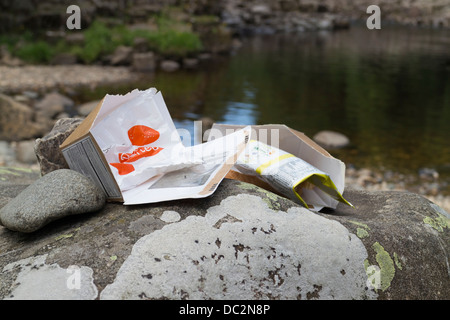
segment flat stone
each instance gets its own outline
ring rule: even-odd
[[[251,7],[250,10],[253,14],[260,14],[267,15],[271,13],[272,11],[269,5],[263,4],[258,4]]]
[[[351,200],[355,208],[339,204],[335,212],[323,215],[329,218],[340,222],[360,238],[369,252],[369,256],[366,262],[367,270],[371,284],[376,286],[378,294],[378,299],[422,299],[426,300],[435,299],[446,299],[450,293],[450,270],[448,265],[450,240],[450,215],[444,210],[427,199],[417,194],[405,191],[369,191],[347,188],[343,196]]]
[[[316,135],[313,136],[313,140],[325,148],[341,148],[346,146],[349,145],[350,141],[344,134],[338,132],[327,130],[326,130],[318,132]]]
[[[104,193],[91,180],[75,171],[66,169],[61,169],[48,174],[37,180],[23,191],[0,210],[0,220],[2,225],[11,230],[23,232],[27,233],[35,231],[41,228],[52,221],[71,215],[81,214],[100,210],[105,204],[106,199]]]
[[[170,60],[163,60],[162,62],[161,60],[160,66],[161,70],[165,71],[166,72],[173,72],[179,69],[181,64],[176,61]]]

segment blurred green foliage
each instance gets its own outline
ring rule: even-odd
[[[25,61],[32,63],[46,63],[50,61],[53,56],[54,56],[55,52],[51,46],[44,41],[40,40],[35,42],[29,42],[25,43],[19,47],[15,53],[19,58]]]
[[[19,35],[0,35],[0,45],[4,45],[12,54],[29,63],[48,63],[56,55],[60,53],[70,53],[75,54],[78,60],[87,64],[100,60],[105,56],[111,54],[119,45],[133,46],[134,41],[137,37],[146,39],[150,50],[162,55],[177,58],[183,57],[201,50],[203,46],[199,36],[190,30],[190,27],[186,22],[182,28],[179,21],[173,21],[167,16],[161,15],[156,18],[157,23],[156,28],[131,29],[124,25],[109,26],[106,22],[95,21],[87,28],[81,31],[84,36],[84,43],[80,45],[69,44],[63,39],[53,43],[37,38],[29,32]]]

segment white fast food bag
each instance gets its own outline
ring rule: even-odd
[[[191,152],[187,152],[183,144],[165,104],[161,93],[154,88],[143,91],[135,90],[124,96],[107,95],[104,99],[101,110],[94,122],[91,131],[108,164],[121,191],[129,190],[157,175],[201,163],[201,159],[195,158]]]

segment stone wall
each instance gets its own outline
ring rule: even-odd
[[[268,28],[274,31],[287,31],[307,29],[311,29],[311,23],[316,28],[342,27],[342,23],[355,20],[365,20],[368,16],[366,10],[369,5],[376,4],[381,8],[383,22],[391,21],[405,24],[450,27],[450,6],[447,0],[340,0],[248,0],[228,0],[224,1],[208,0],[116,0],[109,1],[103,0],[49,0],[45,1],[33,0],[16,1],[12,0],[1,0],[0,5],[0,32],[13,29],[20,31],[32,29],[60,29],[65,27],[67,17],[66,8],[73,3],[81,8],[82,27],[88,25],[94,19],[98,17],[118,18],[125,23],[144,22],[151,13],[160,12],[164,6],[178,6],[183,8],[188,14],[198,14],[219,15],[226,23],[238,28],[257,27],[261,29]]]

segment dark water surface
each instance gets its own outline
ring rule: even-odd
[[[349,164],[406,173],[417,173],[420,168],[435,168],[443,179],[449,179],[450,171],[450,31],[439,30],[398,28],[384,28],[380,30],[371,30],[355,27],[347,31],[263,36],[247,39],[236,53],[228,57],[223,57],[195,71],[182,70],[174,73],[158,73],[151,77],[116,88],[99,88],[94,92],[82,92],[85,99],[101,98],[105,93],[124,93],[135,88],[145,89],[153,86],[162,91],[165,101],[178,127],[193,128],[192,121],[205,116],[213,118],[216,122],[238,124],[256,124],[283,123],[305,133],[311,137],[320,130],[328,129],[342,132],[350,138],[352,145],[342,150],[332,151],[332,154]]]

